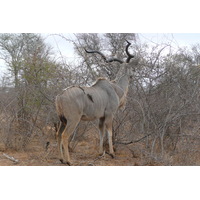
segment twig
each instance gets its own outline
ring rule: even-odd
[[[12,161],[18,163],[20,161],[16,159],[15,158],[4,153],[3,152],[3,156]]]
[[[94,162],[102,158],[103,156],[104,158],[105,153],[105,149],[103,153],[100,157],[99,155],[96,159],[94,159],[93,163]]]
[[[134,143],[136,143],[142,140],[151,135],[153,134],[149,134],[137,140],[133,141],[126,142],[122,142],[118,141],[120,142],[117,141],[114,143],[128,145]]]
[[[94,162],[89,163],[89,166],[94,166],[94,163],[98,160],[105,156],[105,152],[106,154],[105,149],[102,155],[97,157],[97,158],[92,161]]]

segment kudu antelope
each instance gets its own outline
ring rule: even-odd
[[[100,154],[103,154],[103,139],[106,130],[108,134],[109,152],[112,157],[114,157],[114,153],[112,139],[112,124],[114,115],[118,108],[125,104],[126,96],[128,91],[129,79],[128,70],[127,66],[129,62],[134,56],[129,53],[128,49],[131,44],[127,41],[126,51],[128,58],[124,61],[114,58],[107,59],[105,55],[98,51],[93,51],[84,50],[88,53],[96,53],[102,56],[107,63],[115,61],[121,63],[125,69],[125,74],[118,79],[119,80],[110,81],[105,78],[101,78],[97,79],[96,83],[90,87],[71,86],[64,90],[61,94],[56,97],[56,110],[61,122],[60,129],[57,133],[58,144],[60,156],[60,161],[69,165],[71,164],[68,147],[69,143],[69,139],[72,134],[80,121],[80,120],[89,121],[99,119],[100,145]],[[66,127],[64,128],[61,132],[61,127]]]

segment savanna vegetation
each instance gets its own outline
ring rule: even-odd
[[[51,35],[47,37],[58,37],[63,44],[73,46],[74,54],[73,60],[51,46],[46,41],[45,37],[41,34],[23,33],[13,34],[0,34],[0,59],[4,61],[7,73],[1,75],[0,93],[0,165],[60,165],[57,155],[57,144],[55,136],[59,121],[55,108],[55,97],[65,88],[71,85],[90,85],[99,77],[106,77],[112,81],[120,69],[120,63],[107,63],[98,55],[91,55],[86,53],[84,48],[98,50],[110,56],[125,59],[126,55],[124,49],[127,40],[132,43],[130,50],[135,57],[130,64],[132,75],[130,83],[126,106],[116,113],[113,126],[114,136],[113,140],[117,158],[113,159],[106,154],[102,157],[97,157],[99,139],[97,127],[97,122],[81,122],[71,140],[70,148],[76,165],[200,165],[200,44],[196,44],[190,47],[174,47],[170,41],[160,44],[145,43],[140,40],[140,35],[131,33],[75,34],[71,37],[65,34]]]

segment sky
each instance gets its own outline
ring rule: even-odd
[[[141,41],[144,42],[151,44],[172,43],[170,44],[179,47],[187,46],[189,47],[194,44],[199,43],[200,43],[200,33],[138,33]],[[47,34],[41,34],[46,38],[46,42],[53,46],[56,53],[57,53],[58,55],[60,50],[65,58],[72,59],[76,59],[74,54],[73,47],[72,43],[68,42],[60,37],[56,35],[45,33]],[[73,33],[69,33],[64,35],[71,39],[73,39]]]
[[[145,43],[154,44],[169,43],[177,47],[190,46],[197,43],[200,43],[200,33],[139,33],[139,37],[142,42],[147,42]],[[61,51],[63,56],[69,60],[71,59],[72,61],[76,58],[73,49],[73,45],[60,37],[56,35],[50,34],[46,33],[48,34],[41,34],[46,38],[46,42],[53,46],[54,47],[54,51],[59,55],[59,51]],[[64,34],[67,38],[73,39],[73,33],[69,33],[68,34]]]
[[[182,47],[183,46],[189,46],[198,43],[200,43],[200,33],[142,33],[141,32],[140,37],[143,41],[150,42],[152,41],[156,43],[159,43],[172,41],[174,44],[175,45]]]
[[[200,43],[200,33],[139,33],[139,37],[142,42],[146,42],[150,44],[154,44],[167,43],[172,42],[172,45],[179,46],[177,47],[190,46],[194,44],[199,43]],[[76,59],[74,55],[73,47],[72,43],[69,42],[63,39],[55,34],[46,33],[42,33],[42,35],[45,39],[46,43],[48,43],[53,47],[53,51],[56,53],[57,57],[62,57],[62,56],[67,59],[72,61],[72,62]],[[7,72],[6,67],[3,61],[0,58],[0,78]],[[63,34],[65,35],[69,38],[73,39],[73,33],[69,33],[67,34]],[[59,54],[61,53],[62,55]]]

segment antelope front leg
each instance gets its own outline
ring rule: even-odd
[[[109,118],[108,116],[105,123],[108,134],[109,149],[109,152],[113,159],[115,156],[113,148],[112,135],[112,126],[113,116],[109,116]]]
[[[115,156],[115,154],[113,148],[112,135],[112,127],[107,129],[108,133],[108,137],[109,147],[109,153],[113,159]]]
[[[60,160],[63,160],[63,149],[62,136],[62,132],[59,132],[59,130],[56,134],[57,141],[58,145],[58,149],[59,155]]]
[[[100,156],[103,155],[103,144],[105,132],[105,118],[101,118],[99,121],[99,129],[100,141],[99,152]]]

